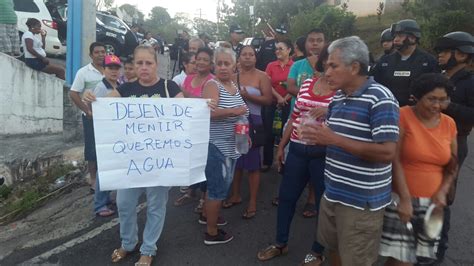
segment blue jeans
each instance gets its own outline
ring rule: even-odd
[[[110,200],[110,191],[100,191],[99,178],[99,173],[97,173],[96,178],[95,190],[94,197],[94,211],[96,214],[100,212],[101,211],[108,209],[107,206],[111,201]]]
[[[205,169],[205,173],[207,181],[207,188],[208,196],[209,200],[224,200],[227,198],[230,187],[232,183],[236,164],[237,160],[229,158],[224,156],[220,150],[213,144],[209,143],[209,149],[206,168]]]
[[[296,204],[306,185],[310,179],[315,191],[316,205],[317,210],[319,210],[319,203],[325,189],[324,180],[325,159],[326,149],[324,146],[310,145],[305,145],[293,142],[290,142],[289,151],[285,163],[285,172],[280,186],[279,195],[279,201],[277,217],[277,227],[276,242],[280,245],[287,245],[291,223],[295,212]],[[316,241],[314,241],[312,250],[320,255],[325,248]]]
[[[137,215],[136,208],[140,195],[144,192],[146,193],[147,201],[147,209],[146,222],[143,234],[143,242],[140,248],[141,255],[154,256],[156,253],[156,243],[158,240],[162,231],[165,219],[166,210],[166,206],[168,199],[168,195],[169,187],[164,187],[158,186],[155,187],[123,189],[117,191],[117,205],[119,214],[120,228],[120,235],[122,242],[122,247],[127,251],[133,251],[138,243],[138,236]]]

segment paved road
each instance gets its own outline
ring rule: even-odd
[[[20,229],[16,232],[9,229],[14,226],[0,228],[0,246],[10,247],[12,252],[0,261],[0,265],[13,265],[21,263],[25,265],[37,264],[54,265],[111,265],[110,254],[120,244],[117,218],[103,219],[93,219],[90,213],[91,196],[86,194],[87,188],[81,188],[57,200],[54,205],[64,201],[67,206],[62,208],[61,223],[55,224],[57,213],[49,204],[37,212],[52,211],[51,218],[33,227],[35,220],[41,220],[38,214],[33,214],[29,221],[31,226],[26,226],[26,221],[21,221],[16,224]],[[178,195],[177,189],[171,189],[165,226],[158,244],[158,250],[154,265],[262,265],[255,256],[258,249],[264,247],[274,239],[276,208],[271,206],[271,200],[277,188],[280,178],[276,172],[270,172],[263,175],[257,214],[254,220],[243,220],[239,217],[244,209],[245,204],[223,211],[223,215],[230,222],[224,229],[234,232],[235,240],[225,245],[208,247],[203,244],[203,233],[205,228],[197,223],[198,216],[192,212],[194,204],[181,207],[173,207],[170,202]],[[474,206],[472,202],[472,190],[474,186],[474,157],[472,153],[467,159],[461,173],[457,198],[453,207],[452,230],[450,234],[451,241],[445,265],[474,265],[474,243],[472,231],[472,222],[474,218]],[[316,219],[304,219],[301,215],[303,202],[300,200],[293,224],[290,241],[290,254],[263,264],[270,265],[297,265],[311,246]],[[32,230],[31,237],[27,241],[11,237],[10,241],[18,241],[13,243],[2,237],[2,231],[6,229],[10,230],[11,235],[20,234],[26,230]],[[118,265],[132,265],[138,258],[138,254],[134,254]],[[145,212],[141,211],[138,216],[141,230],[145,219]],[[244,200],[248,198],[247,182],[243,182]],[[474,151],[474,137],[469,140],[470,149]],[[49,236],[50,240],[44,242],[45,235]]]

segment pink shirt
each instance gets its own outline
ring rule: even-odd
[[[213,79],[215,75],[209,74],[200,86],[194,87],[192,85],[192,81],[196,76],[198,74],[194,74],[192,75],[188,75],[185,79],[183,83],[183,87],[182,89],[190,94],[195,97],[201,97],[203,88],[207,81]]]

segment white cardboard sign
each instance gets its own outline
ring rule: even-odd
[[[204,172],[207,160],[209,138],[210,116],[210,111],[205,99],[161,98],[98,98],[92,105],[100,190],[112,190],[129,188],[159,186],[185,186],[206,180]]]

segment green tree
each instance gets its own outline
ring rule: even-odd
[[[146,20],[146,24],[154,25],[155,26],[160,27],[168,24],[171,22],[171,18],[166,8],[165,8],[157,6],[152,8],[149,14],[149,19]]]
[[[217,27],[216,23],[205,19],[199,18],[194,18],[193,23],[193,27],[194,31],[198,33],[206,33],[211,36],[216,36],[217,32]]]
[[[474,32],[474,18],[473,14],[474,10],[474,1],[470,0],[416,0],[414,1],[406,2],[403,7],[411,13],[412,13],[422,30],[422,34],[421,43],[425,48],[430,49],[433,45],[436,39],[449,32],[456,31]]]
[[[328,40],[334,40],[343,37],[352,35],[355,29],[354,25],[356,18],[354,14],[332,6],[323,5],[301,13],[293,17],[290,21],[290,27],[291,29],[290,34],[293,39],[299,36],[304,35],[313,28],[319,28],[323,30]]]
[[[124,4],[119,7],[119,8],[133,18],[134,18],[134,22],[141,24],[144,22],[144,15],[136,6],[129,4]]]

